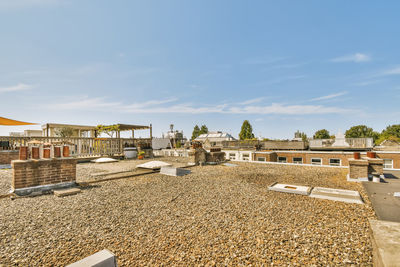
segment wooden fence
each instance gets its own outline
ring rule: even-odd
[[[42,142],[40,143],[61,144],[66,144],[70,146],[70,152],[71,156],[80,157],[88,157],[106,155],[119,155],[123,154],[123,148],[126,147],[138,146],[147,147],[151,147],[151,138],[146,138],[142,139],[138,138],[133,139],[129,138],[95,138],[73,137],[64,138],[58,137],[22,137],[0,136],[0,150],[15,150],[22,146],[28,146],[28,142],[35,140]]]

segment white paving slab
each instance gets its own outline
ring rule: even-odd
[[[239,166],[237,164],[227,163],[223,163],[224,166],[230,167],[234,167]]]
[[[162,168],[161,166],[160,174],[162,174],[172,176],[183,176],[187,174],[190,174],[191,172],[190,170],[182,168],[177,168],[169,166],[163,166]]]
[[[268,188],[269,190],[274,191],[280,192],[297,194],[304,195],[309,195],[311,188],[311,187],[306,186],[302,186],[286,184],[281,184],[277,183],[270,186]]]
[[[104,250],[98,252],[79,261],[66,266],[69,267],[86,267],[90,266],[103,267],[117,267],[117,265],[116,256],[108,250],[104,248]]]
[[[118,160],[112,158],[102,157],[103,158],[94,159],[96,160],[91,160],[91,162],[96,163],[104,163],[117,162]]]
[[[142,164],[136,166],[139,168],[152,169],[152,170],[156,169],[160,169],[161,167],[168,166],[172,166],[172,164],[160,161],[152,161]]]
[[[347,190],[339,189],[326,188],[320,187],[314,187],[310,195],[310,197],[325,199],[344,202],[349,203],[363,204],[363,202],[360,195],[358,191]]]

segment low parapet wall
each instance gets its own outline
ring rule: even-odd
[[[19,157],[19,151],[17,150],[0,150],[0,164],[10,164],[12,160],[17,160]]]
[[[53,158],[55,159],[26,160],[16,160],[12,161],[13,176],[12,183],[12,187],[14,191],[34,187],[67,183],[75,183],[76,179],[76,159],[70,158],[63,158],[59,159]]]

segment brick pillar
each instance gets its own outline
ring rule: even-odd
[[[380,173],[378,174],[383,175],[383,163],[384,163],[383,159],[375,158],[368,158],[368,162],[369,164],[368,169],[368,173],[371,174],[373,172]]]
[[[19,149],[19,160],[27,160],[28,156],[28,147],[26,146],[21,146]]]
[[[54,157],[56,158],[60,158],[61,156],[61,147],[59,146],[55,146],[54,149]]]
[[[43,158],[50,158],[50,148],[43,148]]]
[[[368,160],[362,159],[358,160],[354,159],[349,159],[349,177],[353,179],[362,178],[367,178],[368,176],[368,166],[369,168]]]
[[[40,155],[39,152],[40,148],[38,147],[32,147],[32,159],[40,159]]]
[[[69,147],[70,146],[63,146],[63,157],[69,157],[70,156]]]

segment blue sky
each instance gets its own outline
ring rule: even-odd
[[[228,131],[237,137],[243,120],[248,119],[253,126],[255,135],[271,138],[291,138],[297,129],[312,135],[317,129],[326,128],[333,134],[357,124],[366,124],[379,131],[391,124],[398,124],[400,116],[400,19],[398,15],[400,1],[326,1],[215,1],[49,0],[0,0],[0,116],[43,124],[49,122],[95,125],[112,123],[153,124],[154,135],[160,136],[172,123],[189,137],[195,124],[206,124],[210,130]],[[0,135],[6,135],[10,131],[21,131],[26,127],[0,127]]]

